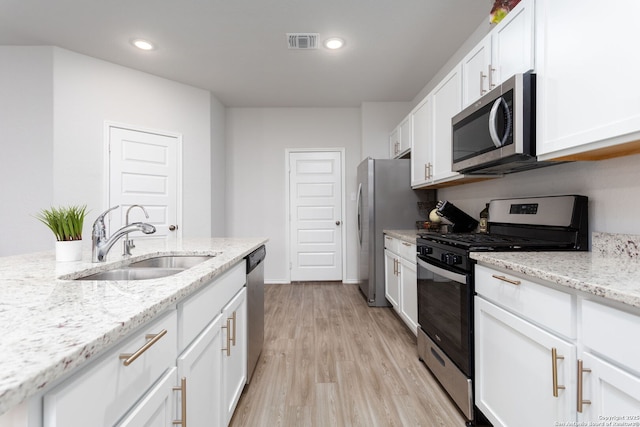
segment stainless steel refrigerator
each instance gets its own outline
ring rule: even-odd
[[[385,296],[384,247],[383,229],[414,229],[416,222],[420,219],[417,202],[436,200],[436,190],[412,190],[410,180],[411,172],[409,159],[375,159],[367,158],[358,167],[357,217],[359,250],[359,288],[370,306],[390,306]]]

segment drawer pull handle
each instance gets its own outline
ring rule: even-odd
[[[492,275],[492,277],[505,282],[515,285],[520,285],[522,281],[510,279],[504,276],[494,275]]]
[[[226,329],[227,330],[226,337],[226,347],[221,349],[223,350],[221,351],[226,351],[227,358],[231,356],[231,333],[230,331],[231,327],[230,322],[231,322],[231,318],[227,318],[226,322],[226,326],[222,326],[222,329]]]
[[[233,332],[231,342],[232,340],[232,345],[235,346],[236,344],[236,336],[237,322],[237,318],[236,311],[234,311],[232,315],[233,328]]]
[[[148,341],[141,347],[133,353],[124,353],[119,355],[119,360],[124,360],[123,365],[128,366],[132,363],[147,350],[162,338],[167,332],[166,328],[157,334],[147,334],[145,337]]]
[[[565,385],[558,385],[558,369],[557,364],[559,359],[563,361],[564,357],[557,354],[557,350],[555,347],[551,349],[552,363],[552,371],[553,393],[553,397],[558,397],[560,389],[565,389]]]
[[[183,427],[187,427],[187,396],[186,377],[181,378],[181,385],[178,387],[173,387],[173,391],[181,391],[181,420],[174,420],[172,425],[182,425]]]
[[[411,244],[406,242],[402,242],[403,245],[408,247],[412,245]]]
[[[591,369],[583,368],[583,360],[578,359],[577,376],[577,412],[582,413],[584,404],[591,404],[591,400],[583,400],[583,372],[591,372]]]

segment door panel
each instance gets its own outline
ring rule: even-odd
[[[340,152],[293,152],[289,154],[290,188],[290,234],[291,256],[291,281],[328,280],[342,280],[342,270],[342,156]]]
[[[132,239],[174,239],[180,235],[180,228],[170,230],[171,225],[178,226],[179,206],[179,140],[178,136],[164,135],[110,126],[109,131],[109,206],[120,205],[119,215],[111,215],[110,224],[110,233],[126,224],[126,212],[133,204],[143,205],[150,217],[146,218],[141,209],[131,209],[129,217],[129,223],[140,221],[151,223],[156,227],[156,233],[147,236],[138,231],[131,234]]]

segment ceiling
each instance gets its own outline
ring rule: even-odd
[[[227,107],[356,107],[365,102],[411,101],[469,36],[488,18],[492,0],[116,0],[2,0],[0,7],[0,45],[52,45],[211,91]],[[286,32],[314,32],[320,34],[320,40],[335,36],[346,39],[345,48],[338,50],[288,50]],[[157,49],[147,52],[135,49],[129,42],[134,38],[145,38],[157,44]]]

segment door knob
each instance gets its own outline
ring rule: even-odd
[[[178,229],[178,226],[176,225],[169,225],[169,227],[168,227],[170,231],[174,231]]]
[[[335,224],[338,226],[341,225],[341,221],[339,220],[337,220]]]

